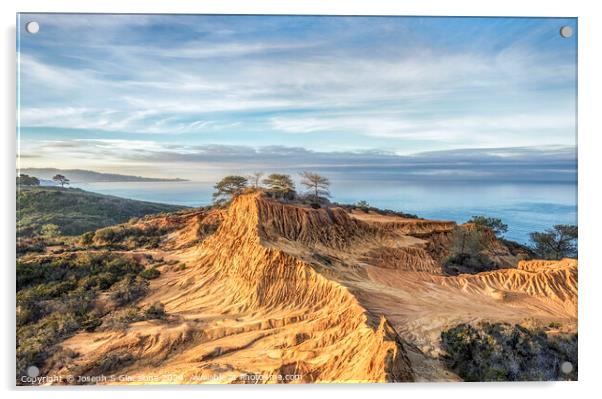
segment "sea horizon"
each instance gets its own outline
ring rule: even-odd
[[[548,229],[557,224],[577,224],[577,184],[566,182],[452,182],[381,181],[375,182],[334,180],[331,189],[331,203],[352,204],[365,200],[373,207],[413,214],[421,218],[439,220],[449,220],[458,223],[464,223],[473,216],[480,215],[499,218],[508,225],[508,232],[504,234],[504,238],[524,244],[529,243],[529,233]],[[196,181],[173,182],[114,182],[72,183],[72,187],[98,193],[136,200],[192,207],[212,205],[213,183]]]

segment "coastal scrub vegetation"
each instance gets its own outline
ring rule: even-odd
[[[38,186],[40,185],[40,181],[38,178],[24,174],[20,174],[16,179],[16,185],[19,186]]]
[[[86,233],[81,237],[80,242],[83,245],[93,245],[118,249],[128,249],[144,247],[151,248],[156,248],[159,246],[161,237],[171,231],[168,228],[151,225],[143,226],[119,225],[117,226],[107,227],[91,232]]]
[[[127,199],[94,193],[75,188],[68,188],[41,186],[20,186],[16,197],[17,213],[17,236],[21,238],[39,236],[45,225],[55,225],[62,236],[74,236],[104,227],[126,222],[133,217],[141,217],[147,215],[182,210],[183,206],[161,204]]]
[[[361,211],[365,213],[373,213],[386,216],[395,216],[403,218],[416,219],[420,219],[417,215],[389,209],[385,209],[379,208],[372,206],[365,200],[361,200],[354,204],[350,204],[332,203],[336,206],[344,209],[349,212],[357,211]]]
[[[503,323],[492,323],[484,322],[477,325],[461,324],[441,332],[442,349],[446,352],[442,357],[450,369],[466,381],[539,381],[562,380],[577,380],[578,372],[577,333],[561,333],[548,331],[551,325],[547,328],[539,327],[528,327]]]
[[[148,291],[148,279],[157,277],[158,269],[150,272],[137,262],[124,256],[108,252],[100,252],[54,257],[44,256],[25,262],[18,261],[16,267],[17,287],[17,378],[25,373],[28,366],[35,365],[41,368],[50,357],[62,350],[57,343],[79,331],[93,331],[102,325],[104,317],[114,311],[127,306],[131,306]],[[155,318],[163,312],[160,305],[154,305],[153,309],[147,310],[147,318]],[[107,299],[99,300],[104,292]]]

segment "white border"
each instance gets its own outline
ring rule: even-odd
[[[316,395],[363,397],[375,394],[394,397],[405,396],[459,398],[501,398],[543,395],[547,398],[576,398],[597,391],[602,330],[599,307],[602,303],[602,265],[598,239],[602,225],[600,218],[600,177],[602,153],[600,143],[601,83],[602,15],[596,12],[596,2],[578,0],[529,2],[522,0],[490,1],[466,0],[434,0],[408,1],[380,0],[202,0],[162,0],[153,2],[146,0],[107,0],[96,2],[68,0],[4,0],[0,2],[3,39],[1,113],[4,124],[2,150],[2,177],[3,181],[2,210],[3,227],[0,234],[1,253],[3,257],[2,301],[3,321],[0,331],[4,347],[1,365],[2,385],[6,397],[64,398],[73,395],[100,398],[142,395],[146,398],[163,398],[173,392],[178,398],[215,396],[236,397],[272,397],[303,398]],[[462,384],[344,385],[285,387],[214,387],[159,387],[88,389],[48,389],[35,391],[14,388],[14,271],[14,220],[15,198],[14,194],[15,156],[15,15],[16,11],[25,12],[187,13],[385,15],[525,16],[579,17],[579,207],[580,253],[579,382],[570,383],[504,384]]]

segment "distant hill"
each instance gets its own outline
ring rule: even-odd
[[[188,180],[177,178],[170,179],[162,178],[149,178],[145,177],[106,173],[96,172],[87,170],[75,169],[38,168],[23,168],[16,172],[19,174],[25,174],[36,177],[41,180],[51,181],[53,176],[57,174],[61,174],[67,177],[71,182],[76,183],[110,182],[157,182],[180,181],[186,181]]]
[[[17,235],[25,237],[38,233],[43,225],[48,224],[58,225],[61,235],[78,235],[88,231],[128,221],[131,217],[140,217],[150,214],[175,211],[185,208],[180,206],[125,199],[113,196],[99,194],[73,188],[43,187],[21,187],[17,194]]]

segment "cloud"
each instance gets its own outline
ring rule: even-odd
[[[36,161],[36,166],[52,166],[66,168],[71,162],[83,167],[87,163],[97,168],[103,168],[102,160],[107,161],[104,166],[118,164],[124,167],[136,165],[143,170],[147,167],[165,171],[178,170],[182,177],[202,180],[204,171],[211,171],[211,174],[246,173],[256,170],[273,171],[283,171],[294,174],[303,170],[314,170],[340,180],[401,180],[447,181],[462,180],[495,181],[553,181],[576,182],[576,148],[566,146],[465,149],[429,152],[401,156],[388,151],[355,151],[321,152],[298,147],[273,146],[253,147],[237,145],[196,145],[166,144],[145,140],[78,140],[74,141],[50,141],[39,143],[25,143],[23,151],[27,154],[36,153],[44,158]]]
[[[461,117],[419,117],[401,112],[397,115],[384,113],[376,114],[359,112],[352,116],[323,114],[320,118],[296,116],[276,117],[271,119],[271,123],[276,130],[288,133],[337,132],[347,133],[352,132],[375,137],[394,138],[410,138],[424,140],[456,141],[461,140],[480,140],[484,137],[495,137],[494,133],[501,134],[517,133],[522,134],[526,129],[532,132],[543,131],[560,131],[570,134],[575,125],[575,117],[570,115],[524,114],[483,116],[479,115],[468,115]]]
[[[235,127],[238,122],[223,122],[208,120],[192,120],[172,114],[167,114],[152,109],[132,111],[121,111],[114,109],[93,109],[82,107],[78,108],[66,107],[53,107],[37,108],[31,107],[22,110],[20,116],[22,124],[28,127],[46,127],[76,129],[101,130],[112,132],[130,132],[142,134],[176,134],[218,130],[225,127]]]
[[[23,106],[21,113],[21,126],[51,127],[147,133],[180,134],[207,130],[227,130],[243,123],[234,116],[232,122],[220,123],[215,120],[215,113],[265,112],[270,114],[254,120],[257,125],[251,127],[286,133],[304,133],[319,132],[330,133],[353,132],[360,135],[389,138],[413,138],[430,141],[440,140],[466,142],[477,137],[492,137],[504,131],[522,132],[547,129],[570,131],[575,125],[574,114],[556,110],[527,113],[522,110],[487,116],[465,111],[453,116],[436,114],[446,105],[425,106],[434,99],[441,101],[454,97],[456,92],[470,92],[481,86],[486,90],[493,90],[500,84],[493,71],[483,75],[482,69],[493,70],[492,66],[484,67],[477,57],[442,57],[414,60],[366,61],[356,62],[352,59],[323,59],[292,64],[288,62],[270,64],[240,61],[237,73],[212,77],[194,74],[180,67],[162,77],[144,74],[118,81],[102,77],[103,73],[45,65],[33,57],[23,57],[22,72],[30,81],[81,98],[84,107],[62,106]],[[473,75],[474,79],[462,83],[464,75]],[[111,103],[97,100],[99,95],[111,99]],[[446,65],[456,65],[451,72]],[[293,115],[288,112],[304,110]],[[484,144],[495,144],[485,139]]]
[[[296,43],[276,42],[272,43],[258,42],[224,43],[188,42],[184,45],[169,48],[150,46],[120,46],[115,48],[116,51],[125,52],[129,54],[137,54],[146,57],[190,59],[202,60],[218,58],[219,59],[277,52],[288,52],[295,51],[316,46],[316,44],[308,43]]]
[[[557,20],[517,19],[500,24],[480,19],[257,17],[62,15],[34,15],[43,26],[39,35],[23,35],[20,41],[20,124],[23,140],[34,130],[37,139],[50,141],[67,136],[76,139],[140,136],[140,141],[155,140],[177,144],[183,147],[212,143],[247,146],[275,145],[323,151],[386,149],[396,154],[443,149],[565,145],[575,145],[575,82],[574,43],[557,39]],[[547,36],[553,31],[555,40]]]

